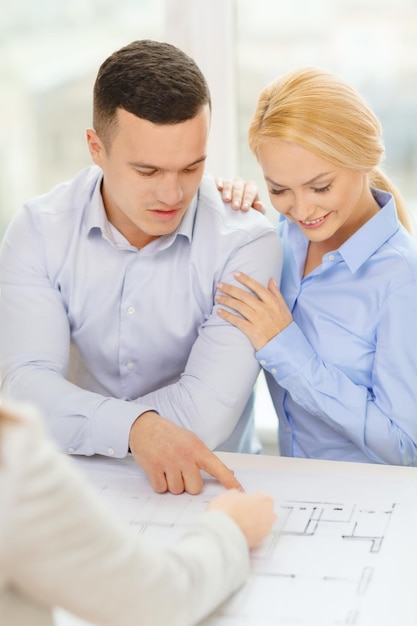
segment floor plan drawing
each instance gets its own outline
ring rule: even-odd
[[[205,626],[342,626],[416,626],[417,610],[414,606],[414,563],[417,557],[417,472],[401,476],[351,474],[345,470],[336,473],[332,464],[312,474],[284,469],[264,470],[241,469],[234,472],[247,491],[268,491],[274,495],[278,520],[271,534],[252,555],[252,574],[248,583],[204,622]],[[203,493],[197,496],[154,493],[142,471],[127,459],[120,460],[94,459],[79,459],[77,463],[107,500],[109,505],[134,531],[162,544],[173,542],[206,507],[209,500],[223,489],[216,481],[207,478]],[[392,607],[396,593],[402,601]]]

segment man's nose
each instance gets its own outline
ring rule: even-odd
[[[183,197],[183,192],[179,177],[176,173],[171,174],[171,173],[164,176],[163,179],[159,181],[158,188],[158,200],[167,205],[171,207],[176,207],[181,201]]]

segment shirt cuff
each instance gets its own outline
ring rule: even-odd
[[[270,372],[278,382],[292,375],[298,371],[311,359],[315,357],[315,353],[311,345],[295,322],[293,321],[287,327],[272,339],[262,348],[256,352],[256,357],[262,368]]]
[[[122,400],[108,398],[101,406],[92,419],[91,428],[91,433],[92,445],[95,453],[107,456],[113,456],[116,458],[123,458],[127,455],[129,448],[129,438],[131,427],[138,417],[145,412],[156,410],[152,407]]]

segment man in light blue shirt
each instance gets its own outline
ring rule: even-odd
[[[255,210],[243,215],[223,203],[213,181],[204,172],[210,117],[210,97],[206,81],[193,61],[176,47],[156,42],[139,40],[114,53],[100,67],[94,90],[94,130],[87,130],[87,142],[94,165],[79,173],[74,179],[27,203],[12,221],[3,241],[0,260],[1,284],[0,329],[3,395],[37,404],[47,416],[51,431],[64,450],[71,454],[125,456],[130,451],[148,474],[155,491],[196,493],[202,489],[201,469],[211,473],[227,487],[240,486],[211,449],[254,452],[259,450],[254,431],[251,396],[259,369],[251,344],[244,334],[215,315],[214,299],[218,280],[233,281],[233,272],[240,268],[264,284],[272,276],[280,279],[281,257],[280,240],[272,225]]]

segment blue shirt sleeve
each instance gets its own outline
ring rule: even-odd
[[[257,352],[257,357],[263,367],[273,375],[279,386],[288,391],[293,401],[335,431],[335,439],[342,438],[349,440],[373,462],[403,465],[417,465],[417,411],[416,388],[417,304],[417,282],[412,281],[391,292],[383,305],[377,327],[371,389],[356,383],[340,369],[321,359],[295,322],[270,341],[263,349]]]

